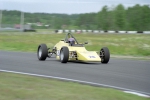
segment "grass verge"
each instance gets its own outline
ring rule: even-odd
[[[74,35],[80,43],[84,43],[86,41],[90,42],[88,43],[90,44],[86,45],[87,50],[91,50],[98,51],[103,47],[105,46],[109,48],[110,49],[110,53],[116,55],[121,55],[140,56],[150,56],[150,35],[148,34],[90,34],[86,33],[88,34],[74,34]],[[38,44],[45,43],[49,46],[47,47],[52,47],[59,41],[65,37],[65,34],[47,34],[47,31],[45,35],[44,32],[31,32],[27,33],[23,32],[10,32],[12,33],[4,32],[0,32],[0,49],[3,50],[23,51],[25,51],[36,52]],[[41,33],[43,34],[38,34]]]
[[[10,73],[0,72],[0,99],[3,100],[148,100],[149,98],[140,97],[138,96],[122,92],[122,91],[112,89],[108,88],[102,88],[94,87],[86,85],[82,85],[77,83],[69,82],[65,82],[52,79],[36,77],[32,76],[15,74]]]

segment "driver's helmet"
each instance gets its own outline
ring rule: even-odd
[[[70,46],[71,44],[71,46],[75,44],[75,39],[74,38],[70,38],[68,39]]]

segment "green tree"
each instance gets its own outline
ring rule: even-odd
[[[114,9],[114,13],[115,17],[113,18],[115,18],[115,22],[116,30],[125,30],[126,28],[126,11],[123,5],[121,4],[120,4]]]
[[[139,31],[150,30],[150,9],[149,5],[142,5],[142,6],[138,4],[132,7],[128,7],[126,10],[125,7],[121,4],[120,4],[115,7],[109,7],[105,6],[97,13],[92,13],[74,14],[70,15],[66,14],[62,14],[52,13],[51,14],[47,13],[32,13],[24,12],[24,23],[35,23],[39,22],[44,24],[42,25],[50,25],[49,29],[50,28],[61,29],[90,29],[95,30],[99,29],[104,30],[134,30]],[[9,11],[7,10],[3,10],[3,15],[2,24],[20,24],[21,12],[19,11],[13,10]],[[33,26],[36,28],[47,28],[45,27],[39,27]]]
[[[109,21],[108,16],[109,18],[108,11],[108,7],[106,6],[104,6],[100,12],[98,12],[97,18],[98,16],[97,21],[98,21],[97,24],[98,22],[98,27],[100,27],[100,29],[104,30],[108,30],[109,28]]]
[[[96,15],[98,14],[94,13],[84,13],[86,14],[81,14],[77,20],[76,23],[76,25],[80,27],[80,29],[93,29],[96,28],[92,26],[96,25]]]
[[[142,8],[142,17],[141,21],[142,19],[141,25],[141,29],[139,30],[150,30],[150,9],[148,5],[144,5]]]
[[[131,30],[135,30],[140,31],[149,30],[150,28],[149,29],[150,25],[150,16],[149,18],[150,14],[150,9],[148,5],[141,6],[138,4],[132,7],[129,7],[127,11],[127,15],[128,25],[128,29]]]

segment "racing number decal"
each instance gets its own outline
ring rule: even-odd
[[[89,56],[89,58],[97,58],[94,56]]]
[[[61,55],[60,54],[60,50],[57,50],[57,56]]]

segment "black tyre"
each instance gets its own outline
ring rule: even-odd
[[[48,50],[46,44],[42,44],[38,46],[37,55],[38,59],[42,61],[46,60],[46,59],[48,56]]]
[[[105,63],[105,64],[109,62],[110,57],[110,53],[108,48],[107,47],[103,47],[100,51],[100,53],[101,63]]]
[[[60,57],[59,55],[61,63],[67,63],[69,58],[69,51],[68,47],[62,47],[60,51]]]

